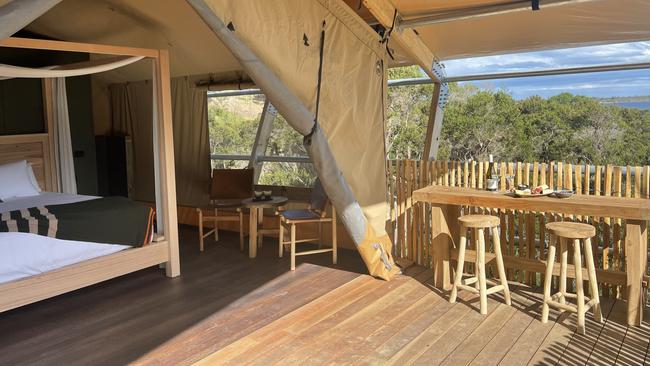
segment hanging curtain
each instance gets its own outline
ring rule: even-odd
[[[194,84],[185,77],[171,79],[171,85],[177,194],[177,201],[179,205],[195,207],[207,203],[210,180],[210,157],[207,115],[207,95],[205,91],[196,88]],[[152,115],[152,82],[145,81],[122,84],[114,84],[110,86],[112,117],[112,130],[114,135],[126,135],[132,137],[134,166],[134,199],[151,202],[155,201],[155,188],[154,175]]]
[[[66,78],[57,78],[48,80],[52,83],[51,92],[51,98],[53,106],[53,119],[54,149],[53,149],[56,156],[57,167],[59,179],[59,186],[62,193],[77,194],[77,189],[74,164],[68,109],[66,86]]]
[[[210,184],[211,176],[210,172],[211,168],[208,123],[208,109],[207,94],[205,90],[197,89],[194,83],[184,77],[172,79],[171,84],[174,136],[174,150],[175,154],[177,198],[179,204],[192,207],[198,207],[205,204],[209,201],[208,191]]]
[[[133,152],[133,199],[141,201],[154,202],[155,198],[154,181],[153,142],[152,87],[151,82],[143,81],[123,84],[114,84],[109,87],[111,100],[111,112],[112,124],[111,128],[113,136],[130,136],[132,140]]]

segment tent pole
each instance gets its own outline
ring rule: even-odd
[[[436,160],[439,147],[439,140],[442,128],[444,112],[443,105],[441,97],[444,98],[442,94],[443,89],[447,87],[439,83],[434,83],[434,89],[432,95],[428,122],[422,159],[425,160]]]
[[[277,112],[268,99],[266,99],[260,119],[254,144],[253,146],[249,163],[249,168],[254,168],[254,181],[257,185],[263,165],[263,160],[258,159],[263,156],[264,156],[267,148],[269,139],[273,128],[273,121],[277,113]]]
[[[13,0],[1,7],[0,8],[0,40],[7,38],[23,28],[46,12],[60,2],[62,0]]]

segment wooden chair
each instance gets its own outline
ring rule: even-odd
[[[466,215],[459,218],[460,228],[460,237],[458,259],[454,282],[449,301],[453,304],[456,300],[458,289],[466,290],[474,293],[478,293],[480,297],[480,310],[481,314],[487,314],[487,295],[500,291],[504,291],[504,297],[506,305],[511,305],[511,299],[501,251],[499,235],[499,229],[500,221],[499,217],[488,215]],[[492,230],[492,238],[500,281],[498,285],[493,282],[486,279],[485,260],[485,229]],[[468,229],[472,229],[472,237],[475,243],[476,251],[476,276],[463,280],[462,277],[463,274],[465,253],[467,242],[466,234]],[[488,289],[487,286],[488,281],[493,286]],[[469,286],[474,283],[476,287]]]
[[[290,245],[291,261],[291,271],[295,270],[295,256],[315,254],[328,252],[332,252],[332,260],[335,265],[337,262],[337,250],[336,211],[333,205],[329,204],[329,200],[325,194],[318,179],[312,191],[309,208],[307,209],[280,211],[279,244],[279,258],[283,257],[284,245]],[[296,240],[296,234],[297,226],[306,224],[318,224],[318,237]],[[332,232],[332,247],[323,249],[321,246],[322,240],[322,229],[323,223],[330,223]],[[296,252],[296,243],[319,242],[319,248],[312,250]],[[290,240],[285,242],[284,238],[285,229],[290,233]],[[331,217],[327,217],[326,209],[328,205],[331,207]]]
[[[212,180],[210,190],[210,203],[207,207],[197,208],[199,229],[200,251],[204,251],[204,239],[214,233],[215,242],[219,240],[218,227],[218,222],[239,222],[239,232],[240,250],[244,251],[244,243],[243,210],[242,200],[252,197],[254,173],[253,169],[214,169],[212,175]],[[213,223],[213,228],[204,234],[204,225],[205,221]],[[225,213],[221,210],[227,210]],[[205,211],[209,212],[207,215]]]
[[[542,323],[548,322],[549,306],[577,313],[577,331],[585,335],[585,315],[589,308],[593,308],[594,318],[596,322],[602,322],[602,318],[596,274],[591,245],[591,238],[597,234],[594,226],[586,224],[571,222],[552,222],[544,226],[551,236],[549,244],[544,283],[544,301],[542,313]],[[568,249],[567,240],[573,245],[573,249],[575,272],[576,294],[567,293],[566,288]],[[559,243],[561,255],[559,290],[556,294],[551,295],[551,283],[555,261],[556,247]],[[581,247],[583,243],[587,268],[591,299],[585,298],[583,287]],[[576,298],[576,306],[566,304],[566,298]]]

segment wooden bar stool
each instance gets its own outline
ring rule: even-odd
[[[457,267],[454,282],[449,301],[453,304],[456,300],[458,288],[480,294],[480,310],[481,314],[487,314],[487,295],[500,291],[504,291],[504,297],[506,305],[511,305],[511,301],[509,289],[504,267],[500,244],[499,231],[500,220],[498,217],[489,215],[466,215],[459,218],[460,228],[460,238]],[[492,281],[486,280],[485,261],[485,229],[492,230],[492,238],[500,281],[499,285]],[[467,239],[466,235],[468,229],[472,229],[472,235],[476,248],[476,276],[463,280],[462,278],[464,266],[464,262]],[[487,281],[493,286],[487,290]],[[471,287],[470,284],[478,284],[478,287]]]
[[[548,322],[549,306],[577,313],[577,329],[579,333],[585,335],[585,313],[592,307],[595,321],[602,322],[602,315],[599,301],[598,286],[592,252],[591,239],[596,233],[595,227],[586,224],[571,222],[553,222],[546,224],[546,230],[551,234],[549,245],[544,284],[544,301],[542,313],[542,323]],[[573,245],[576,285],[576,293],[566,293],[566,287],[568,248],[567,242],[569,239]],[[555,258],[556,246],[559,242],[560,247],[561,260],[559,286],[559,291],[551,296],[551,283]],[[582,273],[581,242],[584,243],[585,261],[587,265],[591,299],[586,299],[584,295]],[[566,298],[576,298],[576,306],[566,304]]]

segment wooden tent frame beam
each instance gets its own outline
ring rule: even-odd
[[[396,27],[391,34],[391,39],[395,41],[412,60],[421,67],[428,76],[435,82],[441,82],[441,77],[434,72],[433,67],[435,57],[429,48],[424,43],[413,29]],[[394,5],[388,0],[363,0],[364,5],[379,22],[381,24],[388,29],[395,26],[394,19],[399,19],[400,17]]]
[[[0,41],[0,47],[4,47],[45,50],[87,53],[91,53],[118,56],[142,56],[153,59],[158,59],[160,50],[154,49],[139,48],[118,46],[95,44],[61,41],[11,37]]]
[[[153,77],[157,95],[156,112],[157,118],[154,122],[157,129],[158,146],[153,152],[159,163],[159,173],[155,177],[156,184],[160,187],[161,200],[156,205],[157,214],[162,216],[163,228],[158,227],[153,243],[143,247],[130,249],[68,266],[38,275],[6,283],[0,285],[0,312],[8,310],[55,296],[155,265],[164,264],[167,277],[175,277],[180,275],[174,156],[170,74],[168,50],[149,49],[58,41],[17,38],[0,39],[0,47],[102,54],[120,56],[143,56],[153,61],[154,69]]]

